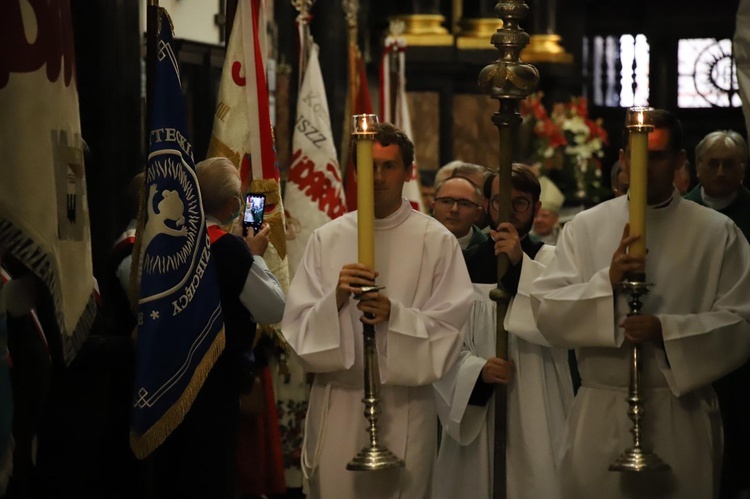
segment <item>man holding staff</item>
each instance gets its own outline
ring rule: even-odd
[[[529,302],[528,287],[542,272],[553,256],[554,247],[530,240],[529,234],[540,205],[540,184],[535,174],[525,164],[512,164],[511,186],[512,221],[498,224],[499,180],[497,173],[491,173],[484,186],[493,239],[483,243],[466,261],[474,289],[474,299],[459,362],[435,386],[436,400],[443,431],[435,478],[435,499],[478,498],[494,497],[492,444],[494,440],[495,406],[491,398],[497,383],[508,384],[507,497],[515,499],[555,499],[560,497],[555,459],[573,397],[573,391],[566,349],[552,348],[537,330]],[[496,306],[488,294],[497,284],[497,256],[500,252],[508,255],[510,266],[503,279],[503,285],[512,296],[505,318],[505,328],[509,333],[509,360],[496,357]]]
[[[431,383],[440,378],[456,362],[462,343],[460,329],[469,314],[472,290],[461,251],[455,237],[433,218],[415,211],[401,195],[404,182],[410,180],[414,149],[406,134],[389,123],[376,124],[373,151],[374,201],[374,269],[357,262],[358,258],[358,213],[350,213],[317,229],[311,237],[288,294],[282,331],[308,371],[316,373],[311,392],[301,461],[310,498],[430,498],[437,422]],[[363,323],[374,324],[380,373],[380,436],[382,444],[405,461],[405,467],[376,471],[346,471],[347,462],[368,442],[367,421],[363,416]],[[377,285],[385,288],[359,295],[358,288]]]
[[[644,151],[634,150],[634,140],[619,155],[631,179],[630,192],[579,214],[565,225],[554,258],[540,278],[532,284],[531,292],[538,328],[550,343],[576,349],[582,382],[569,417],[560,473],[564,497],[711,498],[717,495],[722,442],[719,407],[710,383],[742,364],[750,354],[750,248],[740,230],[725,216],[681,199],[673,184],[673,174],[685,160],[680,122],[667,110],[650,111],[653,130],[643,142]],[[653,451],[671,467],[671,471],[613,472],[608,468],[633,441],[627,403],[631,342],[640,344],[643,417],[641,424],[644,449]],[[642,299],[641,314],[628,316],[628,297],[619,286],[624,279],[645,271],[646,281],[656,283]],[[641,198],[646,229],[642,235],[629,235],[634,211],[628,208]],[[637,156],[643,157],[644,174],[634,171]],[[641,254],[633,251],[638,240],[647,242]]]

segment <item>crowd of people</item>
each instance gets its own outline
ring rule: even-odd
[[[629,234],[629,177],[632,154],[626,136],[611,174],[613,198],[567,219],[560,215],[565,201],[555,184],[520,162],[512,166],[510,200],[500,200],[500,176],[481,166],[455,160],[437,172],[431,216],[418,212],[402,197],[403,185],[412,178],[414,146],[405,133],[387,122],[376,126],[373,152],[375,265],[358,264],[358,213],[348,213],[314,231],[286,296],[263,260],[270,230],[224,232],[244,207],[238,170],[226,158],[210,158],[195,166],[225,315],[226,345],[183,421],[146,462],[137,462],[127,449],[127,422],[134,358],[132,335],[136,321],[128,305],[135,219],[115,244],[103,293],[109,321],[99,326],[118,333],[83,350],[72,366],[55,364],[45,330],[52,307],[30,275],[0,248],[3,278],[0,294],[0,341],[6,340],[14,364],[0,367],[0,377],[9,371],[13,387],[14,475],[4,478],[7,497],[69,497],[64,488],[89,491],[77,497],[154,497],[238,498],[255,496],[237,489],[238,477],[247,468],[270,474],[263,452],[243,456],[247,466],[237,471],[244,396],[262,389],[254,381],[260,371],[257,324],[281,323],[281,333],[306,372],[313,374],[299,465],[304,477],[303,494],[311,498],[492,498],[496,432],[505,434],[508,498],[737,498],[750,496],[750,402],[745,393],[750,381],[750,193],[743,185],[748,143],[734,131],[712,131],[694,148],[698,185],[691,190],[681,124],[669,111],[655,110],[648,140],[647,255],[632,255],[627,248],[641,236]],[[363,403],[363,324],[374,326],[379,380],[379,437],[382,444],[404,461],[404,466],[376,471],[347,471],[347,464],[369,441]],[[608,468],[632,442],[627,400],[631,344],[642,347],[643,445],[670,465],[669,472],[615,473]],[[644,298],[640,314],[631,314],[621,282],[640,272],[656,284]],[[497,307],[489,292],[499,286],[510,296],[502,327],[509,333],[507,359],[496,352]],[[496,429],[496,386],[507,386],[506,427]],[[72,438],[70,421],[77,430],[94,420],[97,442]],[[135,209],[144,180],[138,177],[130,188]],[[68,408],[51,419],[43,405],[53,403]],[[498,284],[498,255],[506,255],[507,268]],[[500,221],[502,202],[510,202],[510,221]],[[44,367],[34,372],[23,369],[30,364]],[[70,389],[85,379],[85,388]]]

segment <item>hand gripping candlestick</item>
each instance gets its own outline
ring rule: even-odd
[[[630,235],[641,235],[640,239],[632,243],[628,249],[629,254],[637,256],[646,256],[646,233],[645,218],[647,198],[648,135],[654,128],[650,121],[650,113],[653,108],[635,107],[628,110],[626,122],[630,137],[630,172],[629,211]],[[628,415],[632,422],[633,446],[622,453],[614,463],[609,466],[609,471],[665,471],[671,468],[658,455],[643,448],[641,442],[641,420],[644,414],[640,375],[641,369],[640,346],[633,343],[631,349],[630,377],[627,401],[629,405]],[[621,283],[621,289],[631,296],[628,316],[639,315],[642,304],[639,298],[648,293],[649,287],[654,285],[646,282],[645,271],[628,274],[627,280]]]
[[[356,142],[357,166],[357,202],[359,262],[374,270],[374,210],[373,143],[375,134],[372,129],[378,122],[377,115],[365,114],[353,116],[353,137]],[[404,462],[379,443],[377,421],[380,414],[380,405],[379,390],[380,382],[375,339],[375,329],[373,325],[365,324],[363,329],[364,351],[364,392],[365,416],[369,423],[369,445],[364,447],[347,465],[347,470],[360,471],[372,471],[405,466]],[[381,289],[380,285],[362,288],[358,296]]]

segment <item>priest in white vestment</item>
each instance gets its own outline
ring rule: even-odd
[[[431,384],[442,377],[457,360],[462,342],[461,328],[467,318],[471,304],[471,285],[457,239],[433,218],[413,210],[401,195],[403,183],[410,178],[414,147],[404,133],[385,122],[377,127],[373,152],[375,189],[375,270],[357,262],[357,213],[349,213],[314,231],[288,293],[281,330],[307,370],[316,373],[311,392],[302,453],[302,465],[308,497],[329,499],[376,498],[430,499],[432,476],[436,452],[437,418]],[[381,375],[379,433],[382,443],[406,463],[405,468],[376,471],[346,471],[346,464],[368,443],[367,422],[363,414],[363,355],[362,322],[375,324],[378,361]],[[366,293],[361,301],[353,298],[358,286],[376,284],[386,286],[381,292]],[[373,313],[374,319],[363,318],[363,312]]]
[[[497,173],[487,179],[490,219],[498,231],[491,231],[492,238],[467,257],[467,264],[474,288],[474,300],[471,315],[465,327],[464,344],[459,361],[444,378],[434,385],[439,416],[444,429],[435,472],[435,499],[488,499],[493,497],[493,456],[495,409],[493,395],[496,383],[508,383],[507,470],[507,497],[515,499],[561,498],[555,456],[559,451],[567,415],[573,400],[573,391],[566,349],[551,347],[538,331],[531,311],[528,290],[532,281],[542,272],[554,253],[554,247],[530,240],[529,232],[540,207],[540,186],[535,174],[525,166],[514,164],[512,175],[512,223],[496,225],[499,184]],[[497,255],[506,253],[511,263],[502,284],[513,296],[504,321],[505,328],[509,333],[509,357],[512,363],[496,358],[496,305],[489,297],[489,292],[497,286]],[[492,365],[513,371],[493,380]]]
[[[672,184],[673,173],[685,160],[680,122],[665,110],[654,111],[655,129],[648,137],[647,257],[628,255],[625,248],[636,239],[628,236],[628,196],[621,196],[581,213],[565,225],[553,259],[541,277],[532,284],[531,292],[538,328],[550,343],[576,348],[582,383],[569,417],[561,470],[564,498],[675,498],[696,499],[717,497],[722,449],[722,431],[718,403],[710,383],[743,364],[750,354],[750,246],[733,222],[719,213],[682,199]],[[642,433],[643,447],[656,453],[671,466],[671,471],[634,473],[610,472],[607,467],[633,443],[627,400],[631,342],[640,342],[642,355],[641,394],[645,400]],[[616,287],[627,273],[644,269],[648,282],[656,283],[644,297],[641,315],[628,318],[628,296]],[[629,149],[619,152],[626,172],[630,169]]]

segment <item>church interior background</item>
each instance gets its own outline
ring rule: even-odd
[[[671,109],[683,122],[688,159],[693,163],[693,147],[705,134],[716,129],[733,129],[747,136],[738,90],[731,43],[739,0],[670,2],[594,0],[526,0],[531,12],[520,24],[532,37],[533,44],[520,57],[538,67],[541,77],[538,102],[549,114],[586,98],[588,115],[597,120],[608,137],[598,161],[602,186],[609,186],[609,168],[616,159],[626,106],[641,105]],[[497,59],[497,51],[490,43],[490,36],[499,25],[492,0],[359,0],[357,41],[365,62],[375,110],[378,97],[378,65],[383,49],[383,40],[393,18],[401,19],[407,44],[406,83],[417,163],[426,183],[437,168],[455,158],[497,168],[499,141],[491,116],[499,105],[481,93],[476,81],[481,69]],[[72,0],[82,131],[91,153],[86,163],[95,274],[102,272],[111,244],[128,219],[124,190],[131,176],[143,169],[145,157],[145,38],[141,28],[142,2],[103,0],[96,2]],[[179,39],[179,60],[196,161],[203,159],[209,142],[224,57],[226,26],[230,26],[237,0],[216,0],[213,20],[220,34],[214,44]],[[271,40],[273,115],[277,151],[282,179],[289,165],[297,89],[297,11],[290,0],[273,0],[269,34]],[[312,7],[311,32],[319,47],[333,131],[340,157],[347,110],[348,74],[348,28],[341,0],[316,0]],[[531,162],[538,159],[530,137],[522,128],[516,160]],[[190,0],[172,0],[186,5]]]

